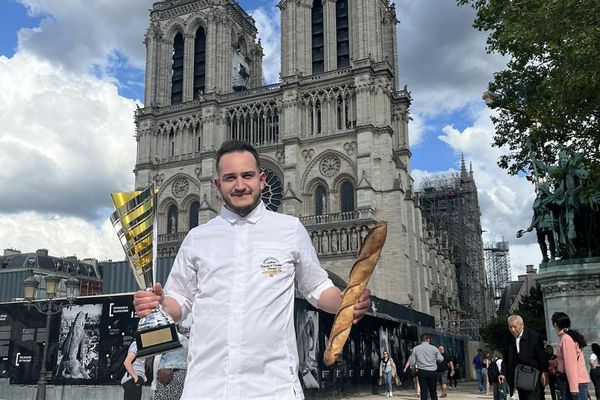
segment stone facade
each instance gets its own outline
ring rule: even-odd
[[[260,86],[262,50],[253,20],[232,0],[173,0],[154,3],[146,39],[147,57],[145,107],[136,112],[137,140],[136,188],[141,189],[155,181],[159,187],[159,255],[173,255],[189,229],[214,217],[222,205],[214,185],[216,149],[227,139],[241,139],[251,142],[259,151],[263,168],[268,174],[268,184],[262,198],[270,209],[298,216],[306,226],[326,268],[345,279],[369,226],[380,220],[388,221],[388,239],[370,285],[376,295],[433,315],[445,326],[459,317],[455,269],[432,240],[436,234],[427,230],[412,189],[408,135],[410,93],[397,85],[396,14],[394,6],[387,0],[362,1],[358,0],[282,0],[278,5],[281,10],[281,82],[274,85]],[[173,102],[173,88],[183,76],[182,101]],[[205,51],[198,49],[196,31],[205,34]],[[195,77],[204,72],[204,89],[199,93]],[[174,45],[178,34],[183,35],[183,52]],[[178,67],[176,54],[183,54],[183,68]],[[199,67],[194,58],[204,57],[204,65]],[[245,87],[231,83],[240,81],[241,74]]]
[[[555,346],[557,342],[557,334],[551,323],[551,317],[553,313],[559,311],[568,314],[571,320],[571,327],[579,331],[586,339],[587,343],[600,342],[600,257],[551,261],[541,264],[537,279],[543,292],[545,316],[548,341]],[[588,357],[591,350],[588,345],[584,350]]]

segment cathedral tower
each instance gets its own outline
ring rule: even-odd
[[[146,105],[136,113],[138,152],[136,168],[136,186],[141,189],[155,180],[159,185],[159,254],[172,256],[189,229],[215,216],[222,204],[212,182],[216,175],[215,152],[225,140],[240,139],[252,143],[258,150],[268,181],[262,198],[269,209],[298,216],[306,227],[325,267],[346,279],[368,227],[380,220],[388,221],[388,240],[370,285],[377,296],[413,306],[420,311],[442,314],[438,305],[431,302],[432,293],[442,293],[448,301],[457,297],[454,268],[431,243],[412,189],[408,135],[410,94],[397,86],[396,12],[389,0],[281,0],[278,5],[281,12],[281,82],[261,87],[262,51],[253,20],[232,0],[171,0],[154,3],[147,38]],[[447,306],[446,318],[458,309]]]

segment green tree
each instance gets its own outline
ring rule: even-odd
[[[540,286],[538,282],[536,282],[535,286],[532,286],[528,294],[522,297],[517,309],[512,313],[520,315],[523,319],[526,327],[528,327],[538,332],[546,341],[546,324],[543,299],[543,294]]]
[[[492,349],[502,349],[504,337],[508,334],[507,318],[499,317],[498,318],[490,320],[483,329],[482,336],[484,340],[488,345]]]
[[[551,163],[555,161],[559,150],[565,147],[570,154],[577,152],[582,153],[592,174],[596,176],[600,173],[600,0],[457,0],[459,5],[470,5],[477,11],[473,27],[489,33],[486,51],[507,56],[508,62],[506,69],[494,74],[494,79],[489,85],[488,105],[499,112],[492,118],[496,129],[493,145],[507,148],[510,152],[500,157],[498,164],[512,174],[533,169],[529,159],[532,151],[538,159]],[[596,188],[600,187],[600,181],[589,182]]]

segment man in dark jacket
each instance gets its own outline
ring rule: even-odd
[[[539,400],[542,387],[547,384],[548,361],[544,349],[542,338],[538,333],[531,329],[525,328],[523,320],[519,315],[511,315],[508,319],[508,327],[512,336],[508,336],[505,344],[505,348],[503,352],[505,356],[501,371],[501,375],[497,378],[501,384],[506,380],[509,383],[511,397],[516,389],[518,392],[520,400]],[[515,370],[518,365],[524,365],[535,368],[540,372],[537,384],[534,389],[530,391],[521,389],[515,387]]]

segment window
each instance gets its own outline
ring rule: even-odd
[[[312,36],[312,73],[316,74],[324,72],[324,35],[323,12],[322,0],[314,0],[311,12]]]
[[[199,212],[200,204],[197,200],[191,204],[190,208],[189,223],[189,229],[191,229],[197,226],[198,226],[199,220],[199,215],[198,217]]]
[[[336,25],[337,47],[337,68],[341,68],[349,66],[349,36],[348,13],[348,0],[336,0]]]
[[[340,208],[341,212],[349,212],[354,211],[355,207],[354,200],[354,188],[351,182],[346,181],[341,185],[340,190],[340,203],[341,201]]]
[[[176,205],[171,205],[168,210],[167,217],[167,233],[174,233],[178,232],[178,210]]]
[[[181,103],[183,100],[183,82],[184,50],[184,41],[182,33],[177,33],[174,39],[172,60],[171,99],[171,104]]]
[[[194,44],[194,73],[193,94],[193,98],[197,99],[204,93],[205,87],[205,80],[206,38],[205,32],[203,27],[199,27],[196,32]]]
[[[326,188],[322,185],[318,185],[315,191],[315,215],[322,215],[327,214],[327,195]]]

